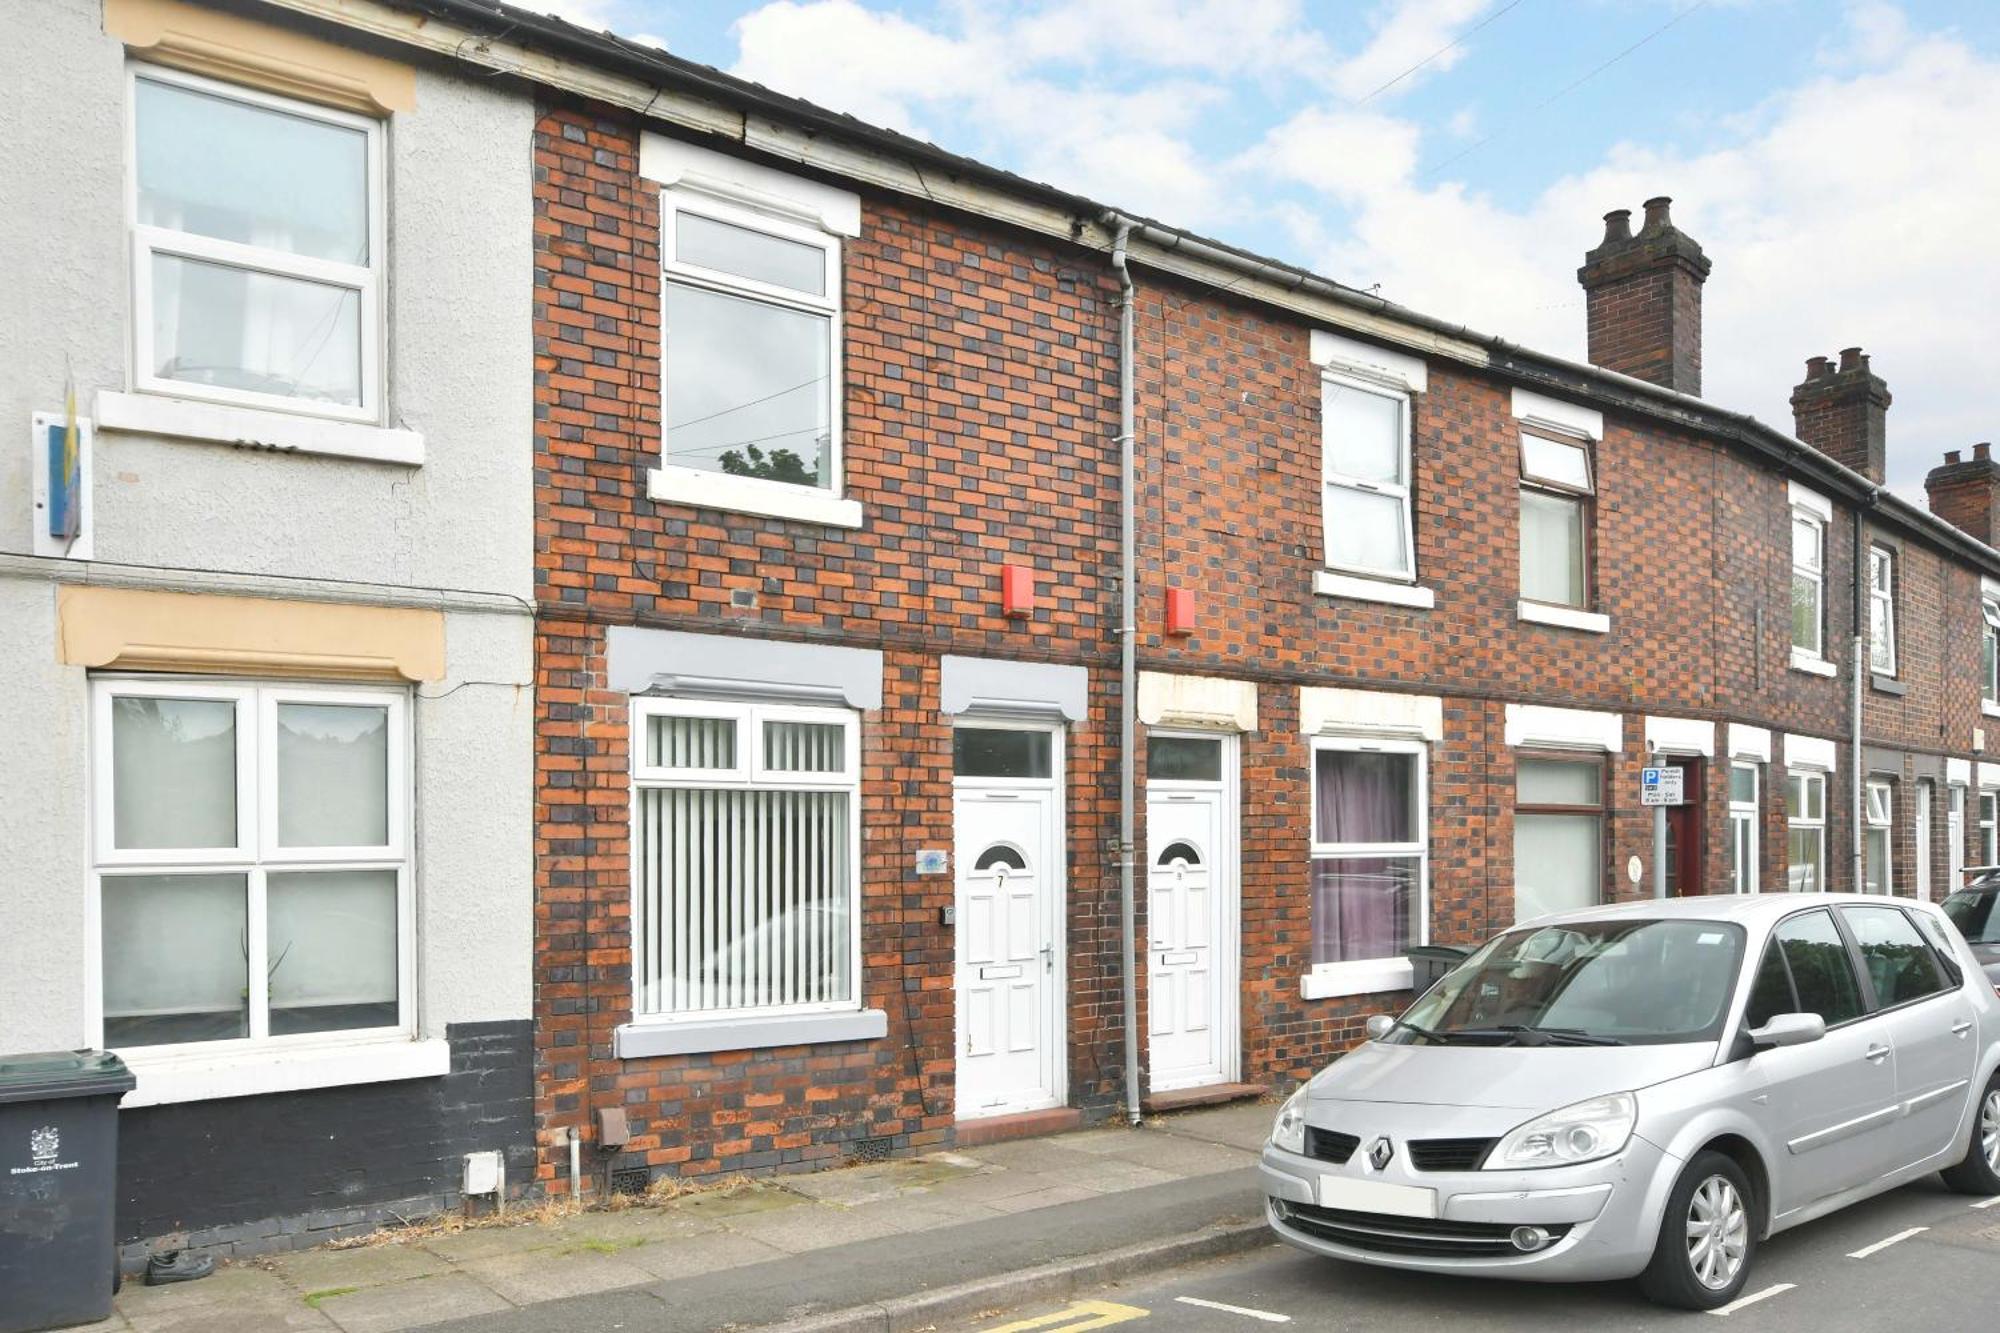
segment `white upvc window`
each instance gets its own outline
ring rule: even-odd
[[[1328,568],[1365,577],[1411,583],[1416,577],[1411,492],[1411,399],[1406,391],[1372,383],[1356,376],[1327,371],[1322,372],[1323,518],[1325,561]]]
[[[329,1041],[406,1035],[412,1031],[413,926],[408,863],[411,788],[406,693],[402,690],[106,676],[93,683],[92,812],[95,901],[93,1027],[103,1047],[170,1054],[198,1050],[219,1053],[266,1044],[275,1051]]]
[[[1824,892],[1828,890],[1826,875],[1826,773],[1815,771],[1793,771],[1787,774],[1787,889],[1797,892]]]
[[[1402,958],[1411,947],[1427,942],[1427,879],[1428,855],[1427,746],[1425,742],[1351,737],[1319,737],[1312,740],[1311,885],[1312,966],[1315,972],[1337,977],[1344,965]]]
[[[1520,437],[1519,597],[1527,602],[1584,610],[1592,603],[1592,550],[1595,483],[1591,448],[1588,439],[1556,439],[1552,433],[1523,432]]]
[[[633,857],[633,957],[635,1021],[645,1023],[859,1009],[859,723],[852,709],[638,697],[632,701]]]
[[[1755,893],[1759,891],[1760,773],[1756,763],[1734,762],[1731,766],[1728,810],[1732,889],[1735,893]]]
[[[706,485],[718,478],[745,494],[781,503],[802,492],[837,497],[842,494],[841,237],[798,217],[763,211],[693,189],[666,189],[661,198],[663,459],[655,498],[670,498],[678,487],[702,503]]]
[[[1982,632],[1982,703],[2000,708],[2000,597],[1985,595],[1981,600]]]
[[[1516,757],[1514,836],[1514,915],[1517,920],[1598,904],[1604,893],[1604,762],[1602,757],[1523,752]]]
[[[366,423],[382,420],[384,236],[382,124],[369,118],[156,66],[136,65],[130,72],[133,387],[145,392]]]
[[[1871,671],[1877,675],[1892,676],[1897,675],[1897,654],[1895,556],[1890,550],[1876,545],[1869,550],[1869,646]]]
[[[1893,825],[1893,789],[1889,782],[1870,780],[1865,789],[1864,864],[1864,892],[1886,894],[1893,893],[1892,843]]]
[[[1816,661],[1824,661],[1824,601],[1827,522],[1820,514],[1804,507],[1793,507],[1791,514],[1791,643],[1794,654]]]
[[[1982,790],[1979,795],[1978,808],[1978,823],[1980,862],[1982,866],[2000,865],[2000,795],[1990,790]]]

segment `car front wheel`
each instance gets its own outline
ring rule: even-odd
[[[1725,1154],[1704,1150],[1687,1163],[1670,1196],[1651,1262],[1638,1281],[1646,1296],[1660,1303],[1684,1309],[1710,1310],[1733,1301],[1745,1285],[1755,1252],[1757,1227],[1753,1192],[1742,1168]]]
[[[1996,1073],[1983,1091],[1975,1108],[1971,1133],[1965,1157],[1957,1164],[1940,1172],[1945,1184],[1956,1192],[1984,1196],[2000,1195],[2000,1073]]]

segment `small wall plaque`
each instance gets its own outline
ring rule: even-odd
[[[915,874],[922,876],[936,876],[948,873],[949,859],[946,849],[927,848],[917,850],[915,857]]]

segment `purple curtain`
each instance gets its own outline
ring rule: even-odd
[[[1316,860],[1312,866],[1314,963],[1390,957],[1402,954],[1408,948],[1408,925],[1418,863],[1416,857]],[[1326,844],[1401,843],[1413,841],[1412,809],[1415,760],[1409,755],[1321,750],[1316,756],[1315,840]]]

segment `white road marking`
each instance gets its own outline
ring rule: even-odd
[[[1708,1312],[1720,1316],[1726,1316],[1753,1304],[1794,1289],[1796,1284],[1780,1283],[1755,1293],[1743,1296],[1723,1306]]]
[[[1993,1207],[2000,1204],[2000,1196],[1996,1196],[1992,1198],[1970,1204],[1969,1206],[1974,1209],[1984,1209]]]
[[[1277,1323],[1288,1323],[1292,1319],[1288,1315],[1243,1307],[1187,1296],[1180,1296],[1175,1298],[1177,1302],[1239,1315],[1266,1322]]]
[[[1928,1227],[1919,1226],[1908,1229],[1854,1252],[1849,1253],[1847,1257],[1856,1259],[1865,1258],[1896,1244],[1928,1230]]]

